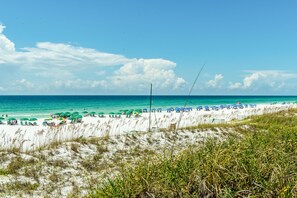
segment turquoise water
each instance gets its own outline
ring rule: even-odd
[[[128,95],[130,96],[0,96],[0,116],[3,114],[16,117],[32,116],[39,117],[46,117],[53,113],[68,111],[72,112],[76,111],[81,112],[85,110],[88,111],[103,112],[108,113],[112,111],[116,112],[121,109],[149,108],[149,96],[134,96]],[[186,105],[194,108],[199,105],[209,105],[232,104],[239,102],[246,104],[256,103],[254,104],[266,103],[297,102],[297,96],[153,96],[153,107],[156,108],[160,107],[162,108],[175,107],[177,106],[181,107],[188,103]]]

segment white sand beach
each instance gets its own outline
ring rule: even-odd
[[[19,124],[13,126],[5,124],[0,125],[0,135],[1,139],[0,144],[0,149],[8,149],[17,148],[23,151],[33,150],[56,141],[65,141],[83,137],[85,138],[92,137],[101,137],[107,135],[111,136],[132,133],[147,132],[149,125],[149,113],[144,113],[137,117],[131,116],[133,117],[128,118],[124,115],[118,118],[110,118],[108,115],[102,118],[96,117],[83,117],[83,123],[71,124],[69,120],[65,125],[55,127],[43,126],[42,123],[45,119],[37,119],[37,126],[23,126]],[[199,111],[195,109],[189,112],[178,113],[174,112],[156,112],[151,114],[151,131],[157,131],[161,129],[167,129],[173,125],[178,125],[181,116],[181,121],[179,124],[179,128],[194,126],[201,124],[220,123],[225,123],[235,119],[243,119],[252,115],[258,115],[266,113],[270,113],[297,107],[297,104],[262,104],[255,107],[249,107],[241,109],[228,109],[212,110],[208,111],[202,110]]]

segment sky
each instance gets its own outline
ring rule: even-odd
[[[42,1],[34,0],[0,0],[0,95],[96,95],[149,94],[150,84],[153,83],[153,93],[163,95],[188,95],[190,90],[201,67],[206,64],[190,94],[195,95],[297,95],[297,1],[289,0],[282,1],[272,0],[251,0],[247,1],[229,0],[222,1],[216,0],[189,0],[185,1],[177,0],[107,0],[46,0]]]

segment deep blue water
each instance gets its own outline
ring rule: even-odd
[[[40,117],[49,116],[51,113],[67,111],[76,111],[81,112],[85,110],[89,111],[102,112],[107,113],[111,111],[117,111],[121,109],[142,108],[149,108],[149,96],[131,96],[133,95],[125,96],[119,95],[121,96],[0,96],[0,116],[3,114],[7,114],[10,116],[20,117],[25,116],[33,116]],[[153,108],[159,108],[157,107],[165,108],[169,107],[184,106],[186,102],[188,106],[195,107],[199,105],[208,105],[231,104],[238,102],[250,104],[253,103],[260,104],[258,103],[289,102],[297,102],[297,96],[179,96],[171,96],[153,96]]]

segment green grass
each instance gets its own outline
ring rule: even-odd
[[[88,196],[93,197],[249,197],[297,197],[297,117],[295,116],[297,110],[291,110],[272,114],[252,117],[241,123],[244,125],[251,125],[245,131],[240,128],[237,123],[235,128],[239,127],[243,138],[232,136],[222,143],[209,138],[203,146],[196,147],[192,146],[173,157],[169,156],[165,156],[149,157],[138,162],[137,166],[130,168],[124,168],[116,178],[110,178],[103,184],[98,185],[99,187]],[[233,124],[228,127],[234,127]]]

